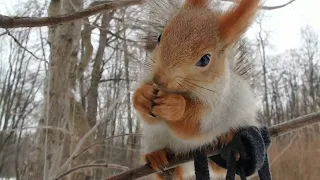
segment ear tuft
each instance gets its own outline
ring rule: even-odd
[[[238,5],[231,10],[225,13],[218,17],[218,26],[219,36],[225,45],[229,45],[235,43],[246,31],[253,21],[256,14],[259,8],[259,0],[237,0]]]
[[[203,8],[207,7],[208,3],[208,0],[186,0],[184,7],[185,8],[199,7]]]

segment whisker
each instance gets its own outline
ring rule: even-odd
[[[206,88],[190,82],[185,80],[184,82],[187,84],[190,84],[188,85],[204,89],[211,92],[219,95],[225,98],[226,99],[231,101],[232,102],[236,103],[237,101],[226,96],[221,93],[218,92],[211,89]],[[248,113],[249,115],[253,115],[250,113],[246,110],[242,108],[240,108],[242,111]],[[223,103],[228,107],[229,107],[228,103],[224,103],[222,100],[222,104]],[[196,93],[199,93],[200,95],[204,95],[198,92]]]
[[[193,81],[200,82],[211,82],[209,81],[205,81],[193,79],[187,78],[181,76],[177,76],[175,77],[180,78]]]
[[[146,53],[146,57],[154,63],[156,62],[147,54]]]
[[[147,67],[153,67],[153,65],[149,64],[141,64]]]
[[[186,90],[188,90],[192,92],[193,90],[194,92],[194,93],[204,96],[203,92],[200,91],[196,89],[192,89],[192,90],[186,88]],[[191,85],[184,81],[180,81],[181,84],[183,85],[187,85],[189,87],[195,87]]]
[[[178,81],[175,79],[174,81],[176,82],[181,90],[184,91],[189,90],[184,86],[182,85],[184,84],[182,84]]]
[[[220,95],[223,95],[221,94],[220,94],[216,91],[203,87],[199,85],[193,83],[189,81],[185,80],[185,82],[186,82],[196,87],[197,87],[207,90],[211,92],[216,93]]]
[[[205,94],[201,91],[197,89],[193,89],[191,90],[198,94],[202,96],[205,96]],[[192,84],[187,82],[183,82],[190,87],[194,87],[192,88],[197,87]]]
[[[214,83],[211,81],[204,81],[196,79],[194,79],[186,78],[181,76],[177,76],[175,77],[179,78],[192,81],[197,82]],[[229,84],[229,86],[236,88],[238,88],[241,82],[242,81],[238,81],[236,84],[232,83],[234,84]]]

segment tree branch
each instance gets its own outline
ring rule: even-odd
[[[289,5],[295,1],[297,0],[292,0],[282,5],[274,6],[263,6],[262,9],[267,10],[272,10],[279,9],[285,7]]]
[[[261,6],[261,8],[259,9],[266,10],[272,10],[279,9],[285,7],[289,5],[295,1],[297,0],[292,0],[284,4],[276,6]],[[223,1],[230,2],[234,2],[237,0],[221,0]]]
[[[51,26],[69,22],[88,17],[99,13],[108,10],[116,9],[129,6],[142,4],[143,0],[120,0],[115,1],[110,1],[102,4],[87,8],[87,9],[70,14],[61,15],[57,16],[45,17],[19,17],[0,15],[0,28],[9,28],[28,27],[32,27]],[[266,10],[273,10],[282,8],[287,6],[296,0],[292,0],[287,3],[277,6],[262,6],[261,9]],[[223,1],[233,2],[236,0],[224,0]]]
[[[275,138],[277,137],[298,129],[315,124],[320,122],[320,112],[315,112],[317,113],[313,113],[293,119],[287,122],[277,125],[273,126],[269,128],[269,132],[271,137]],[[152,169],[151,167],[146,164],[132,169],[114,176],[108,177],[104,179],[106,180],[117,180],[136,179],[155,173]],[[171,155],[168,157],[169,165],[163,170],[165,171],[173,168],[181,164],[185,163],[192,160],[193,159],[193,155],[194,154],[190,153],[189,154],[175,157]],[[219,153],[219,150],[214,148],[213,146],[207,146],[207,155],[210,156],[214,155]]]
[[[101,120],[97,121],[95,125],[84,135],[81,138],[78,142],[73,151],[67,160],[62,164],[57,172],[59,173],[63,171],[67,167],[71,164],[74,158],[80,151],[83,144],[84,144],[88,137],[92,135],[96,130],[99,126],[99,125],[103,123],[107,116],[109,116],[112,111],[116,108],[117,103],[121,102],[125,99],[122,97],[120,97],[115,100],[115,101],[110,107],[106,113],[106,116]]]
[[[43,61],[48,64],[48,62],[38,57],[33,53],[27,49],[27,48],[22,45],[16,37],[12,35],[10,31],[7,29],[6,30],[6,34],[10,36],[14,41],[17,45],[26,51],[32,56],[38,60]]]
[[[125,134],[117,135],[110,137],[107,138],[94,143],[84,149],[79,153],[72,158],[74,159],[78,157],[86,151],[96,145],[111,139],[119,137],[128,136],[141,136],[141,134],[139,133],[135,133],[131,134]]]
[[[269,133],[274,137],[282,136],[283,135],[296,130],[315,124],[320,122],[320,112],[315,112],[317,113],[311,113],[307,115],[302,116],[291,120],[281,124],[275,125],[269,128]]]
[[[127,79],[117,78],[112,78],[110,79],[103,79],[99,81],[101,83],[106,82],[119,81],[124,81]],[[138,80],[136,80],[132,79],[129,81],[134,82]]]
[[[56,16],[46,17],[19,17],[5,16],[0,14],[0,28],[7,28],[28,27],[34,27],[49,26],[56,25],[73,21],[94,15],[101,12],[108,10],[116,9],[129,6],[136,5],[142,3],[142,0],[118,0],[116,1],[111,1],[104,3],[100,5],[94,6],[87,9],[70,14]]]
[[[73,173],[74,172],[81,169],[88,168],[110,168],[123,170],[127,170],[128,168],[123,166],[112,164],[104,163],[102,164],[88,164],[75,167],[63,173],[54,179],[55,180],[57,180],[61,179],[66,176]]]

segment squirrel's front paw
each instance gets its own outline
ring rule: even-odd
[[[150,165],[153,169],[153,170],[157,171],[161,168],[163,168],[167,165],[168,165],[167,153],[166,149],[159,149],[161,150],[154,151],[145,155],[145,161],[150,163]]]
[[[152,100],[156,97],[152,84],[146,84],[140,87],[141,88],[136,89],[133,95],[133,106],[141,115],[143,119],[144,120],[150,123],[157,121],[157,118],[153,115],[151,111],[153,104]]]
[[[156,98],[153,101],[155,104],[152,109],[152,113],[157,116],[166,120],[171,121],[176,121],[181,120],[184,114],[186,106],[186,102],[185,98],[181,95],[177,94],[166,93],[162,91],[159,91]]]
[[[232,130],[229,131],[229,132],[219,137],[219,144],[224,145],[226,145],[230,143],[233,139],[235,135],[235,132]]]
[[[219,137],[219,145],[220,143],[223,147],[224,146],[228,144],[232,141],[235,136],[236,132],[234,130],[230,130],[229,132]],[[240,159],[240,154],[238,152],[234,152],[234,156],[237,161]]]

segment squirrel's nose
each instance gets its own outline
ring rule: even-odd
[[[164,75],[154,75],[153,80],[153,82],[156,86],[161,87],[166,87],[168,85],[168,81],[166,79]]]

